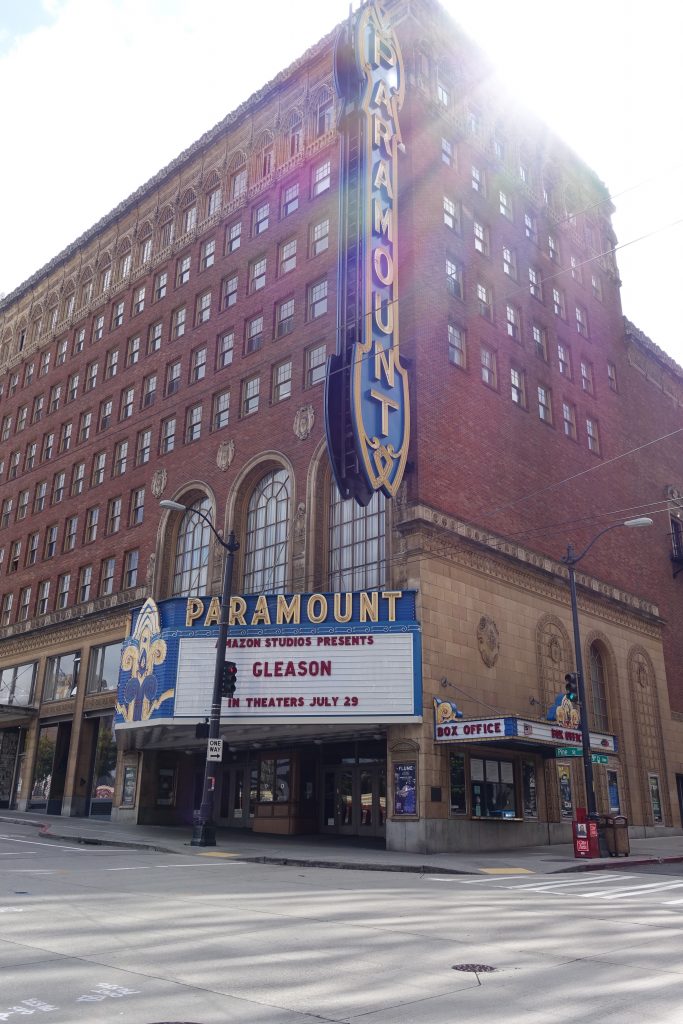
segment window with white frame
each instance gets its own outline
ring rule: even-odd
[[[513,220],[513,210],[510,196],[504,190],[499,190],[499,210],[502,216],[511,221]]]
[[[126,552],[124,557],[123,580],[123,589],[130,589],[137,586],[138,579],[139,557],[139,549]]]
[[[200,439],[201,433],[202,413],[203,409],[200,403],[189,408],[186,413],[185,443],[190,444]]]
[[[152,430],[148,428],[138,433],[136,445],[136,465],[139,466],[149,463],[151,455],[152,435]]]
[[[115,534],[119,531],[121,522],[122,501],[120,497],[116,497],[109,500],[107,508],[106,530],[107,536]]]
[[[39,583],[38,588],[36,604],[36,614],[41,615],[48,614],[49,606],[50,580],[44,580]]]
[[[59,575],[57,583],[56,606],[57,610],[62,610],[68,606],[69,595],[71,582],[71,573],[67,572]],[[120,646],[116,645],[118,648],[120,653]]]
[[[233,274],[228,277],[223,279],[222,286],[222,308],[226,309],[236,304],[238,296],[238,274]],[[263,276],[263,284],[258,287],[262,287],[265,283],[265,261],[264,259]],[[250,278],[250,290],[255,290],[251,276]],[[255,264],[252,264],[251,270],[255,268]]]
[[[176,419],[174,416],[164,419],[161,424],[160,445],[160,454],[167,454],[175,449]]]
[[[234,252],[241,247],[241,221],[237,221],[228,226],[226,233],[226,253],[229,254]]]
[[[191,361],[190,378],[191,383],[196,383],[204,379],[206,375],[207,355],[207,349],[205,345],[196,349],[192,353]]]
[[[461,211],[460,204],[450,198],[450,197],[443,195],[443,220],[445,225],[450,229],[459,233],[461,229]]]
[[[234,351],[234,331],[229,331],[219,336],[218,340],[217,357],[217,369],[224,368],[232,364]]]
[[[93,464],[91,482],[91,486],[94,487],[103,483],[105,474],[106,458],[106,452],[100,452],[95,454],[93,460]]]
[[[263,341],[264,320],[263,315],[258,315],[247,321],[246,327],[245,350],[247,354],[257,351],[262,347]]]
[[[480,315],[489,320],[493,319],[492,297],[490,288],[479,281],[476,286],[476,290],[479,310]]]
[[[211,291],[207,290],[199,295],[196,300],[196,314],[195,321],[198,326],[209,321],[211,314]]]
[[[165,395],[169,396],[178,392],[181,384],[181,361],[177,360],[167,366],[166,373]]]
[[[145,487],[133,489],[131,494],[129,520],[131,527],[139,525],[144,521]]]
[[[282,204],[281,206],[283,218],[289,216],[297,210],[299,205],[299,183],[295,182],[290,184],[283,189],[282,194]]]
[[[85,470],[85,462],[80,462],[75,464],[72,471],[71,494],[73,496],[77,496],[83,493],[84,488]]]
[[[267,261],[266,257],[262,256],[250,263],[249,268],[249,294],[253,293],[265,287],[266,283]]]
[[[65,529],[63,549],[65,553],[74,550],[76,545],[78,532],[78,516],[74,515],[67,518],[65,525]]]
[[[129,367],[138,363],[140,358],[141,348],[141,340],[139,335],[133,337],[128,340],[126,354],[126,366]]]
[[[81,568],[79,575],[78,596],[79,603],[82,603],[90,600],[92,584],[92,566],[88,565]]]
[[[484,171],[476,165],[471,165],[471,184],[472,190],[484,196],[486,195],[486,185]]]
[[[174,310],[172,317],[172,337],[176,340],[184,336],[186,329],[186,319],[187,311],[185,305]]]
[[[507,335],[517,341],[521,341],[521,314],[518,308],[510,303],[506,303],[506,327]]]
[[[112,379],[118,373],[119,349],[113,349],[106,353],[104,379]]]
[[[581,360],[580,366],[581,382],[581,386],[583,391],[589,394],[593,394],[593,369],[591,364],[585,360]]]
[[[597,421],[592,418],[588,417],[586,419],[586,430],[587,444],[590,451],[596,454],[600,454],[600,441]]]
[[[196,511],[210,517],[212,511],[210,502],[206,497],[192,503],[180,519],[175,549],[172,588],[172,596],[185,596],[204,592],[208,581],[208,574],[210,531],[208,523],[199,515],[193,515],[192,511]]]
[[[222,186],[214,187],[208,194],[207,199],[207,217],[212,217],[220,211],[222,204]]]
[[[328,565],[328,590],[336,592],[380,588],[386,580],[386,508],[384,495],[377,490],[366,507],[360,507],[353,499],[343,500],[336,485],[332,479],[329,492]]]
[[[556,316],[565,319],[566,317],[566,307],[564,294],[561,289],[557,287],[553,287],[552,292],[553,310]]]
[[[589,336],[588,327],[588,317],[585,308],[577,304],[575,310],[577,334],[587,338]]]
[[[107,596],[113,593],[114,589],[115,565],[115,557],[110,557],[103,560],[101,564],[100,581],[100,596]]]
[[[305,357],[305,375],[306,387],[310,387],[323,381],[326,376],[326,371],[327,353],[325,344],[319,344],[311,347],[306,350]]]
[[[524,371],[512,365],[510,371],[510,378],[511,398],[514,403],[522,408],[526,408],[526,392]]]
[[[215,239],[209,239],[202,243],[200,251],[200,270],[206,270],[213,266],[215,261],[215,256],[216,246]]]
[[[314,257],[327,250],[329,245],[329,218],[325,218],[317,222],[311,226],[310,233],[310,255]]]
[[[529,290],[531,295],[538,300],[542,302],[542,281],[541,274],[538,268],[531,266],[528,269]]]
[[[575,441],[577,436],[576,425],[576,413],[575,408],[569,401],[563,401],[562,405],[563,425],[563,434]]]
[[[273,369],[272,386],[272,403],[280,402],[291,395],[292,375],[292,360],[286,360],[275,365]]]
[[[252,221],[253,227],[253,235],[256,236],[261,234],[266,231],[269,225],[269,202],[265,202],[254,208]]]
[[[314,167],[312,174],[312,196],[316,197],[329,189],[331,184],[331,163],[329,159]]]
[[[483,255],[489,255],[489,235],[488,228],[480,222],[474,220],[473,225],[475,250]]]
[[[242,383],[241,415],[245,417],[258,411],[260,394],[260,375],[255,375],[246,379]]]
[[[273,470],[262,478],[255,487],[249,500],[247,511],[243,593],[272,593],[285,589],[288,558],[288,545],[290,510],[290,481],[286,470]]]
[[[294,325],[294,299],[290,297],[284,300],[278,304],[276,314],[276,327],[277,337],[282,337],[292,332]]]
[[[116,444],[114,452],[114,457],[113,476],[117,477],[122,475],[126,472],[128,455],[128,440],[123,440]]]
[[[123,300],[121,300],[113,305],[112,310],[112,329],[115,329],[123,324],[124,316],[125,304]]]
[[[441,143],[441,157],[443,163],[450,167],[454,167],[454,148],[452,142],[442,136]]]
[[[617,372],[615,364],[608,362],[607,367],[608,382],[610,390],[615,392],[618,390],[617,385]]]
[[[280,245],[279,250],[279,275],[281,276],[295,269],[297,260],[297,240],[295,238],[287,240]]]
[[[191,267],[191,255],[184,255],[178,259],[176,266],[176,285],[181,286],[187,283],[190,279]]]
[[[162,270],[155,275],[154,282],[154,302],[159,301],[165,297],[167,293],[168,281],[168,273],[166,270]]]
[[[215,431],[223,428],[228,425],[229,421],[230,403],[230,389],[224,389],[213,396],[212,407],[212,429]]]
[[[482,382],[493,388],[497,388],[497,367],[496,354],[492,349],[484,345],[480,345],[480,369]]]
[[[86,513],[86,519],[84,537],[84,543],[90,543],[96,541],[99,518],[99,507],[95,506],[88,509]]]
[[[159,351],[161,345],[162,339],[163,325],[162,321],[158,321],[150,325],[148,332],[148,345],[147,350],[149,354]]]
[[[446,260],[446,279],[447,289],[450,294],[460,299],[464,298],[463,281],[463,270],[461,265],[455,261],[447,257]]]
[[[549,389],[544,386],[539,385],[537,388],[538,410],[539,418],[543,421],[550,424],[552,423],[552,413],[551,394]]]

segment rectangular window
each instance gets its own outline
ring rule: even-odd
[[[8,570],[8,574],[12,574],[18,571],[19,567],[21,551],[21,540],[16,540],[11,545],[9,555]],[[29,536],[29,545],[26,562],[27,566],[35,564],[37,557],[39,534],[36,533]]]
[[[294,299],[290,298],[282,301],[277,307],[276,320],[276,330],[278,339],[292,332],[294,325]]]
[[[472,190],[484,196],[486,195],[486,184],[484,172],[477,165],[472,165],[471,170],[471,184]]]
[[[306,386],[310,387],[325,380],[326,374],[327,353],[325,344],[321,344],[312,347],[306,350],[305,359],[305,365],[306,369],[305,374]]]
[[[195,229],[197,221],[197,207],[193,204],[184,211],[183,216],[183,233],[185,234]]]
[[[489,235],[488,228],[481,223],[475,220],[473,223],[474,241],[475,250],[483,255],[489,255]]]
[[[204,345],[203,347],[196,349],[192,352],[191,360],[190,383],[196,383],[204,379],[206,375],[207,353],[207,349]]]
[[[92,412],[86,412],[81,414],[79,422],[79,443],[84,443],[89,439],[91,431],[92,421]]]
[[[241,414],[244,418],[258,411],[259,406],[260,388],[260,376],[256,375],[242,382],[242,391]]]
[[[514,765],[512,761],[494,759],[487,755],[486,759],[470,757],[471,795],[471,812],[474,817],[501,819],[518,817],[514,776]]]
[[[180,387],[181,379],[181,361],[177,360],[167,366],[166,375],[165,395],[169,396],[177,393]]]
[[[114,453],[114,459],[113,476],[117,477],[126,473],[128,453],[128,441],[126,440],[117,443]]]
[[[26,426],[28,414],[28,408],[25,404],[19,408],[17,413],[17,417],[16,434],[24,430]]]
[[[129,275],[131,267],[132,258],[130,251],[120,258],[118,268],[118,280],[124,280]]]
[[[178,339],[184,336],[186,328],[186,307],[184,306],[174,310],[172,317],[172,335],[173,339]]]
[[[582,360],[580,365],[581,381],[581,386],[583,391],[589,394],[593,394],[593,368],[589,362]]]
[[[589,336],[588,325],[588,319],[586,310],[581,306],[577,304],[575,309],[577,334],[587,338]]]
[[[452,143],[447,139],[442,137],[441,142],[441,157],[443,163],[450,167],[454,167],[454,149]]]
[[[17,503],[16,521],[20,521],[25,519],[28,513],[29,497],[29,489],[20,492]],[[2,522],[3,527],[7,526],[9,522],[9,516],[6,510],[7,502],[10,501],[10,509],[12,498],[6,500],[3,505]]]
[[[54,452],[54,444],[55,436],[53,432],[51,432],[44,435],[42,446],[41,461],[44,462],[51,460]]]
[[[263,343],[263,333],[264,319],[262,315],[258,315],[247,322],[246,329],[246,344],[245,349],[247,354],[251,353],[260,349]]]
[[[201,403],[191,407],[187,410],[186,417],[185,444],[189,444],[200,439],[201,435],[202,407]]]
[[[558,358],[558,365],[560,373],[568,379],[571,379],[571,366],[570,353],[568,348],[565,344],[558,342],[557,348]]]
[[[154,404],[156,396],[157,386],[157,374],[151,374],[143,378],[142,397],[141,408],[148,408]]]
[[[550,235],[548,237],[548,255],[551,261],[560,266],[560,255],[558,243],[554,236]]]
[[[489,320],[493,320],[493,313],[491,292],[489,287],[481,283],[477,283],[476,287],[479,311],[480,315]]]
[[[133,550],[126,553],[124,557],[123,584],[123,589],[130,589],[137,586],[138,578],[139,556],[139,550]]]
[[[517,266],[515,251],[507,247],[503,247],[502,253],[503,259],[503,272],[514,281],[517,277]]]
[[[45,375],[49,372],[50,367],[51,353],[48,349],[42,353],[40,360],[38,377],[41,377]]]
[[[269,202],[265,202],[256,207],[253,213],[253,235],[256,236],[261,234],[267,230],[269,225]]]
[[[144,520],[145,488],[138,488],[133,490],[131,495],[130,518],[130,523],[131,527],[141,524]]]
[[[312,178],[312,197],[316,197],[329,189],[331,184],[331,164],[330,160],[326,160],[313,169]]]
[[[98,419],[98,430],[101,431],[106,429],[110,426],[112,421],[113,403],[113,399],[105,399],[100,405]]]
[[[99,507],[90,507],[86,513],[86,522],[84,536],[84,543],[90,543],[95,541],[97,536],[98,523],[99,519]]]
[[[499,211],[505,218],[511,221],[513,220],[513,214],[510,196],[505,191],[499,190]]]
[[[29,614],[31,594],[31,587],[26,587],[21,589],[20,593],[17,620],[19,622],[27,621]]]
[[[493,388],[497,388],[497,374],[496,355],[494,351],[486,346],[480,346],[480,360],[481,376],[482,382]]]
[[[437,99],[440,104],[445,107],[448,108],[450,104],[450,95],[448,87],[440,81],[437,81]]]
[[[234,252],[241,247],[241,221],[237,221],[227,228],[226,237],[226,253],[229,254]]]
[[[327,250],[329,245],[329,219],[325,218],[311,226],[310,233],[310,255],[314,257]]]
[[[211,291],[209,290],[199,295],[196,300],[196,313],[195,322],[197,326],[209,321],[211,314]]]
[[[529,288],[530,294],[535,298],[541,302],[543,298],[542,293],[541,273],[537,268],[530,266],[528,270]]]
[[[265,287],[266,283],[267,260],[265,256],[253,261],[249,265],[249,293],[251,294]]]
[[[539,385],[537,389],[538,405],[539,418],[545,422],[551,424],[552,422],[552,414],[551,395],[549,389]]]
[[[164,298],[167,294],[168,278],[168,272],[164,270],[156,274],[154,280],[154,301],[158,301]]]
[[[536,324],[532,325],[532,337],[536,354],[546,362],[548,358],[547,339],[547,334],[546,329]]]
[[[526,393],[524,372],[516,367],[512,366],[510,370],[511,400],[517,405],[523,408],[526,408]]]
[[[7,415],[3,417],[0,437],[3,442],[6,442],[9,438],[11,430],[12,419],[11,415]]]
[[[12,613],[14,596],[11,592],[4,595],[2,603],[1,620],[1,625],[6,626],[10,624],[12,620]]]
[[[218,339],[217,358],[217,368],[222,369],[232,364],[234,351],[234,332],[230,331],[220,335]]]
[[[93,462],[91,478],[91,486],[94,487],[100,485],[104,480],[106,460],[106,452],[99,452],[93,458]]]
[[[63,499],[65,495],[66,471],[61,471],[56,473],[53,479],[52,497],[51,501],[52,505],[59,504]]]
[[[64,544],[63,549],[65,553],[74,550],[76,544],[78,532],[78,515],[67,518],[65,526]]]
[[[112,329],[115,329],[123,324],[124,316],[124,301],[119,301],[112,306]]]
[[[126,366],[129,367],[138,363],[140,357],[141,341],[139,336],[136,336],[128,340],[126,358]]]
[[[149,262],[152,256],[152,238],[146,238],[140,242],[139,251],[139,265],[141,266]]]
[[[42,419],[44,411],[44,395],[39,395],[34,399],[33,406],[32,416],[31,420],[32,424],[38,423]]]
[[[78,599],[81,603],[89,600],[90,598],[92,583],[92,566],[86,566],[80,569],[79,578]]]
[[[572,279],[581,284],[582,282],[582,269],[580,260],[574,255],[570,256],[571,273]]]
[[[191,255],[186,255],[177,259],[176,268],[176,286],[181,286],[187,283],[190,279],[191,267]]]
[[[104,379],[110,379],[116,376],[118,371],[119,352],[118,349],[112,349],[106,354],[105,364]]]
[[[465,335],[464,331],[454,325],[449,323],[448,328],[448,351],[449,361],[454,365],[465,368],[466,364],[466,350]]]
[[[42,512],[46,508],[47,490],[47,481],[41,481],[36,486],[34,496],[33,510],[34,514]]]
[[[586,426],[587,444],[590,451],[596,454],[600,454],[600,442],[597,422],[591,418],[586,418]]]
[[[227,426],[229,422],[230,396],[230,390],[226,389],[214,395],[212,405],[212,429],[215,431]]]
[[[553,309],[555,315],[563,319],[566,319],[566,310],[564,293],[558,287],[553,287],[552,291]]]
[[[109,500],[107,510],[106,533],[109,535],[115,534],[119,531],[121,522],[121,516],[122,502],[120,497],[116,497]]]
[[[98,370],[98,362],[96,361],[87,364],[86,371],[85,390],[86,392],[95,388],[97,384]]]
[[[299,182],[286,186],[282,193],[282,218],[286,217],[293,213],[298,209],[299,203]]]
[[[46,560],[50,559],[55,556],[57,549],[58,529],[57,525],[53,525],[47,528],[45,539],[45,551],[44,556]]]
[[[55,365],[56,367],[64,364],[66,360],[68,344],[68,338],[62,338],[57,345]]]
[[[286,241],[281,244],[279,250],[279,275],[281,276],[295,269],[296,265],[297,249],[297,241],[295,237]]]
[[[328,291],[327,280],[323,280],[310,285],[308,289],[308,300],[307,304],[308,314],[308,319],[313,320],[323,316],[327,311],[327,299]]]
[[[2,505],[2,511],[0,519],[0,525],[3,529],[8,527],[11,521],[11,516],[13,508],[13,499],[10,497],[4,499]],[[28,505],[28,490],[22,493],[26,495],[26,502]],[[17,513],[17,519],[21,518]]]
[[[461,210],[460,205],[445,195],[443,197],[443,216],[444,224],[450,229],[460,234],[461,229]]]
[[[115,643],[91,648],[88,669],[86,688],[87,694],[94,694],[109,691],[116,691],[118,684],[118,680],[120,657],[120,644]]]
[[[102,314],[97,317],[94,321],[93,326],[93,342],[97,342],[103,337],[104,329],[104,315]]]
[[[570,403],[565,401],[562,405],[563,421],[563,431],[564,435],[576,441],[577,432],[576,431],[576,414],[574,406]]]
[[[202,245],[200,251],[200,270],[208,270],[215,262],[215,250],[216,246],[215,239],[208,239]]]
[[[124,420],[131,417],[133,415],[134,407],[134,387],[128,387],[121,392],[120,409],[120,420]]]
[[[292,363],[290,359],[276,365],[273,369],[272,394],[272,399],[273,403],[279,402],[291,395],[292,375]]]
[[[524,224],[525,234],[527,238],[536,243],[538,239],[537,228],[537,222],[535,216],[528,212],[524,213]]]
[[[44,580],[39,583],[37,595],[36,608],[36,615],[46,615],[49,609],[49,602],[50,580]]]
[[[107,596],[113,593],[114,589],[115,565],[115,558],[111,557],[103,560],[101,564],[100,581],[100,596]]]
[[[162,321],[158,321],[149,326],[148,335],[148,341],[147,350],[149,354],[159,351],[161,346],[163,326]]]
[[[71,577],[71,573],[64,573],[58,577],[57,586],[56,606],[57,610],[61,610],[67,607],[68,605]]]
[[[608,382],[610,390],[617,392],[617,373],[615,364],[608,362],[607,365]]]
[[[146,465],[150,460],[152,439],[152,429],[147,429],[138,433],[136,444],[136,466]]]
[[[77,496],[83,493],[84,488],[85,470],[85,462],[81,462],[74,465],[72,473],[71,494],[73,496]]]
[[[176,421],[175,417],[171,417],[162,421],[161,425],[160,444],[160,450],[161,454],[166,454],[174,450],[175,444]]]
[[[506,303],[506,325],[507,335],[517,341],[521,341],[521,315],[518,309],[509,303]]]
[[[238,276],[235,274],[223,280],[222,287],[222,308],[226,309],[236,304],[238,296]],[[265,283],[265,265],[264,267],[264,285]],[[250,289],[251,287],[251,277],[250,279]]]

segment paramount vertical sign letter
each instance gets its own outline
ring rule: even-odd
[[[342,116],[339,285],[339,341],[337,355],[330,358],[326,396],[326,420],[329,450],[337,482],[344,497],[352,496],[365,505],[378,488],[392,498],[400,485],[407,457],[410,425],[408,377],[399,355],[397,168],[400,140],[399,114],[405,91],[403,62],[394,32],[387,28],[377,1],[362,8],[339,39],[334,61],[337,86],[346,103]]]

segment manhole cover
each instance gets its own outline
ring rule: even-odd
[[[489,965],[479,964],[459,964],[453,965],[452,969],[458,971],[480,974],[478,973],[486,973],[493,972],[497,969]]]

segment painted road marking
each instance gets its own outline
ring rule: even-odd
[[[607,900],[621,899],[633,895],[651,895],[658,891],[662,892],[664,891],[683,887],[683,882],[676,882],[672,883],[663,883],[632,887],[620,892],[612,893],[607,894],[604,898]]]
[[[607,879],[600,877],[591,877],[578,880],[557,880],[537,881],[530,885],[523,885],[515,886],[516,889],[537,889],[541,887],[549,889],[554,888],[566,888],[574,886],[597,884],[604,884]],[[620,875],[619,879],[608,879],[616,884],[626,879],[635,877],[636,876]]]
[[[54,850],[72,850],[81,853],[86,852],[80,847],[66,846],[60,845],[58,846],[54,843],[45,843],[36,841],[32,841],[14,838],[10,836],[0,835],[0,840],[25,844],[30,845],[35,845],[48,847]]]
[[[127,871],[144,870],[148,870],[152,868],[152,865],[146,865],[142,866],[131,866],[123,867],[105,868],[104,871]]]
[[[201,857],[226,858],[233,858],[238,857],[241,855],[235,852],[211,851],[207,851],[196,855]]]
[[[480,868],[479,870],[483,873],[491,875],[515,875],[531,874],[535,873],[531,869],[517,868]]]

